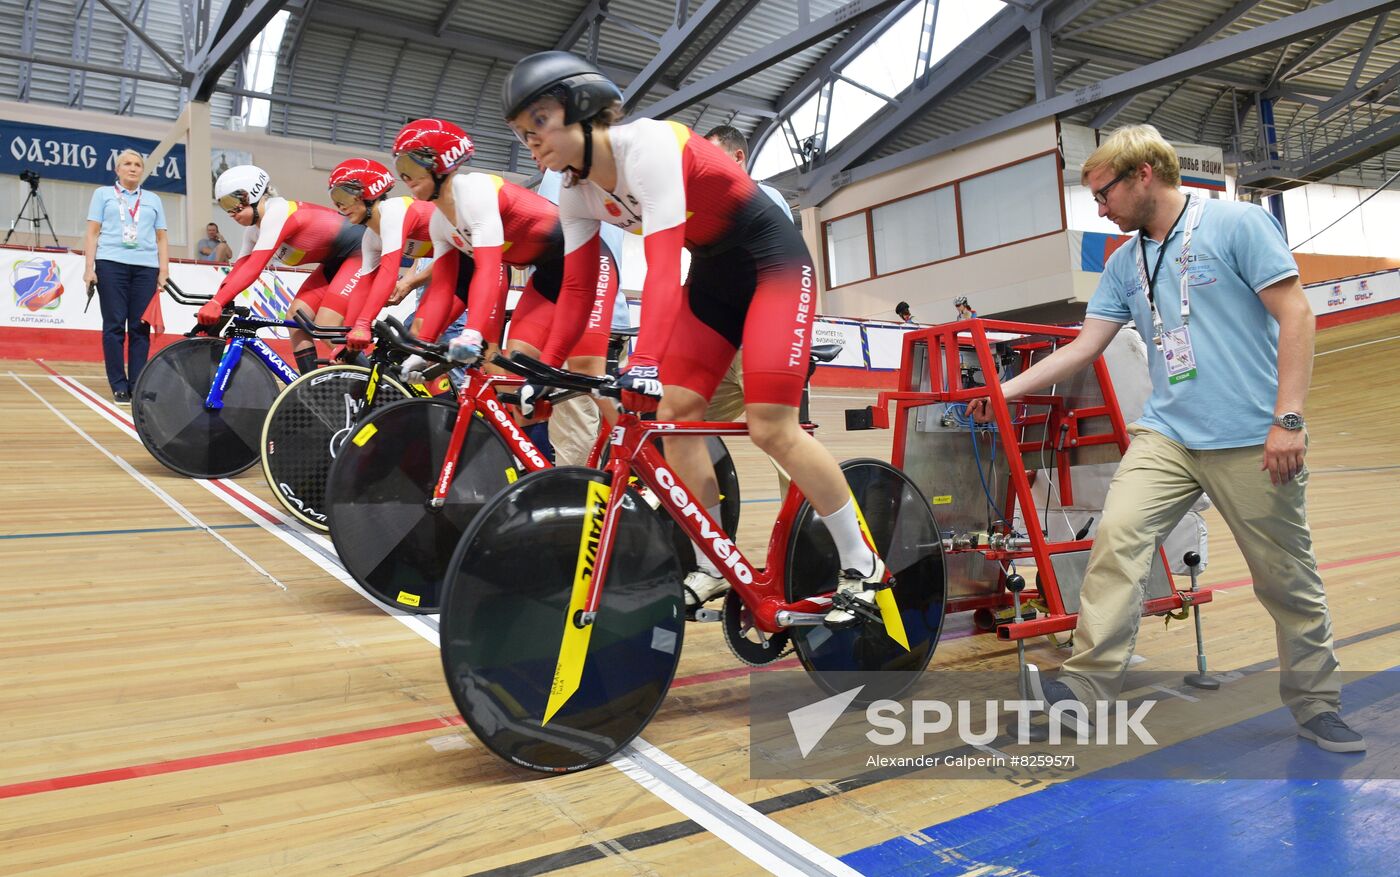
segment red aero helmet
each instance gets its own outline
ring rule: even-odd
[[[352,158],[338,164],[331,172],[328,183],[328,189],[340,188],[358,196],[362,201],[373,202],[394,186],[395,179],[386,166],[375,161],[362,158]]]
[[[437,174],[446,174],[470,160],[474,152],[474,146],[470,137],[460,128],[451,122],[432,118],[416,120],[405,125],[397,135],[393,149],[395,157],[409,155],[420,165]]]

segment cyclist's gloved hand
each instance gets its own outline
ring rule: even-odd
[[[197,320],[201,325],[210,326],[215,325],[222,318],[223,306],[216,301],[211,300],[202,306],[197,313]]]
[[[448,355],[453,361],[465,363],[473,362],[480,357],[484,348],[484,339],[480,332],[472,329],[466,329],[459,335],[450,341],[448,347]]]
[[[357,326],[347,333],[345,347],[349,350],[355,352],[360,352],[368,348],[372,340],[371,330],[367,327]]]
[[[425,371],[431,366],[431,362],[417,355],[410,355],[400,366],[400,374],[403,379],[413,384],[426,383]]]
[[[617,384],[622,391],[621,401],[624,407],[637,412],[643,412],[655,410],[662,395],[662,385],[659,375],[659,365],[652,359],[645,357],[633,357],[628,366],[618,377]]]
[[[537,404],[549,394],[548,388],[528,382],[521,386],[518,393],[519,399],[519,410],[521,415],[528,418],[535,415]]]

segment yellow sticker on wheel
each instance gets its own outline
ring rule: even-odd
[[[887,635],[907,651],[910,651],[907,635],[897,605],[892,587],[886,587],[876,592],[876,600]],[[872,550],[876,550],[875,543],[862,511],[852,494],[852,502],[862,533]]]
[[[413,607],[417,607],[421,605],[421,596],[401,591],[395,600],[401,604]]]
[[[518,479],[518,471],[513,467],[508,467],[505,471],[505,475],[509,484],[514,484]]]
[[[952,503],[953,499],[952,495],[942,495],[938,496],[935,496],[930,499],[930,504],[934,506],[944,505],[948,505]]]
[[[582,529],[570,602],[564,621],[563,637],[542,725],[546,724],[579,688],[593,625],[579,627],[573,621],[585,607],[596,566],[598,549],[610,491],[610,486],[589,481],[585,509],[585,521]]]
[[[353,437],[352,441],[356,446],[363,447],[377,432],[377,426],[371,423],[366,425]]]

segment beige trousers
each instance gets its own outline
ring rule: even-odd
[[[1281,698],[1299,723],[1340,706],[1340,686],[1329,612],[1313,552],[1305,505],[1307,469],[1287,485],[1271,485],[1269,473],[1261,469],[1263,446],[1213,450],[1191,450],[1151,430],[1131,426],[1132,441],[1110,486],[1083,583],[1073,656],[1065,663],[1059,676],[1081,701],[1116,699],[1121,689],[1141,620],[1142,587],[1157,547],[1204,490],[1211,497],[1239,545],[1252,576],[1255,595],[1274,619],[1279,653]]]
[[[555,449],[555,464],[559,466],[584,466],[598,436],[601,416],[593,399],[586,395],[580,395],[553,406],[548,422],[549,438]]]

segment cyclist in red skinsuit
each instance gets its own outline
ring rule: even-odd
[[[433,339],[462,312],[460,301],[449,294],[457,273],[448,265],[439,266],[444,253],[458,251],[473,256],[477,272],[470,285],[467,304],[468,322],[463,334],[452,342],[455,356],[467,359],[480,353],[486,342],[498,343],[504,316],[505,295],[488,280],[505,266],[535,268],[512,317],[509,348],[538,356],[553,320],[554,304],[563,283],[563,236],[556,207],[542,196],[491,174],[457,171],[472,155],[471,139],[458,127],[442,120],[424,119],[407,124],[395,140],[396,170],[417,198],[436,204],[430,225],[434,254],[433,278],[420,312],[423,337]],[[617,291],[617,272],[612,257],[604,248],[595,255],[596,278],[588,290],[584,331],[570,343],[571,364],[580,371],[601,375],[604,367],[613,305]],[[602,405],[611,423],[616,413]]]
[[[247,229],[236,261],[210,302],[202,307],[196,316],[201,324],[212,326],[237,295],[257,281],[261,273],[274,258],[286,266],[321,265],[303,283],[287,312],[289,317],[299,311],[321,325],[339,325],[359,278],[362,227],[349,224],[336,212],[320,205],[291,201],[271,194],[267,172],[252,166],[238,166],[225,171],[216,182],[215,193],[221,207]],[[299,329],[292,329],[291,338],[298,368],[304,373],[316,367],[315,341]]]
[[[362,351],[372,342],[371,323],[387,305],[396,303],[432,274],[430,269],[421,275],[411,271],[400,280],[398,270],[404,259],[415,260],[434,254],[429,228],[434,209],[431,204],[408,197],[389,198],[389,190],[394,186],[394,177],[385,165],[367,159],[348,159],[332,170],[328,182],[330,196],[338,211],[352,222],[365,228],[361,251],[361,282],[355,287],[345,319],[352,328],[345,345],[352,351]],[[442,264],[457,273],[457,295],[465,300],[466,288],[475,270],[472,259],[453,250],[443,254]],[[465,268],[458,270],[459,259],[465,259]]]
[[[558,365],[587,315],[602,221],[643,235],[647,266],[640,331],[634,355],[619,380],[628,407],[659,398],[661,420],[697,420],[741,343],[744,354],[746,414],[753,441],[789,473],[827,525],[840,555],[839,592],[874,609],[875,591],[889,583],[883,563],[862,533],[849,488],[831,454],[799,426],[797,410],[808,367],[815,293],[813,265],[800,234],[746,173],[722,151],[681,124],[644,119],[620,126],[620,91],[592,66],[567,52],[544,52],[522,59],[507,78],[502,99],[508,123],[541,166],[567,174],[559,208],[565,236],[566,279],[554,325],[544,351],[546,362]],[[718,521],[718,489],[704,441],[696,436],[665,439],[666,458]],[[700,603],[722,593],[726,585],[712,563],[687,577],[688,602]],[[854,611],[832,608],[826,623],[837,628],[858,623]],[[681,286],[681,248],[692,253],[689,283]]]

